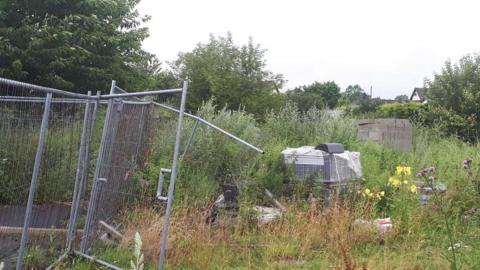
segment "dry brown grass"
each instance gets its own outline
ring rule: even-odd
[[[353,226],[353,221],[357,218],[371,219],[369,205],[363,205],[353,210],[348,207],[335,206],[328,210],[323,209],[313,202],[310,206],[291,204],[288,211],[279,220],[260,226],[246,226],[241,216],[235,219],[222,218],[216,225],[211,225],[206,222],[209,212],[209,205],[197,205],[175,209],[171,222],[167,265],[172,268],[207,269],[244,268],[249,269],[335,269],[341,270],[386,269],[445,269],[448,264],[439,250],[426,249],[422,241],[404,241],[406,235],[395,229],[386,234],[379,234],[375,229],[362,226]],[[139,231],[143,240],[143,250],[147,263],[156,264],[159,254],[163,217],[155,210],[144,207],[138,207],[125,218],[125,241],[121,244],[125,247],[131,245],[135,232]],[[431,257],[425,261],[425,256]]]
[[[185,266],[201,269],[216,267],[222,268],[241,265],[251,268],[262,268],[287,262],[300,266],[304,262],[320,258],[336,269],[368,269],[367,262],[363,261],[358,262],[352,254],[352,249],[359,246],[379,243],[383,241],[376,231],[363,227],[352,226],[353,220],[359,216],[346,207],[334,207],[325,212],[313,202],[309,207],[291,205],[289,211],[280,219],[271,223],[246,229],[237,218],[231,225],[213,226],[205,222],[208,214],[208,207],[204,205],[198,205],[177,209],[172,217],[171,229],[169,238],[168,265],[173,266]],[[163,223],[163,217],[154,210],[146,208],[137,208],[126,221],[126,225],[124,246],[129,245],[131,240],[137,230],[141,235],[144,243],[143,250],[146,260],[155,263],[158,257]],[[393,237],[391,234],[383,237]]]

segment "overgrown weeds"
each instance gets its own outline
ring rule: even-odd
[[[199,113],[203,117],[265,150],[266,154],[260,155],[205,127],[197,129],[190,149],[181,163],[177,185],[167,256],[168,267],[179,269],[226,269],[231,268],[270,269],[421,269],[480,268],[480,233],[478,219],[462,220],[463,212],[478,206],[479,196],[474,187],[475,179],[466,174],[461,162],[467,157],[478,160],[478,147],[466,144],[457,139],[441,137],[432,129],[415,128],[413,151],[400,152],[369,143],[357,143],[355,126],[350,118],[331,115],[324,111],[314,109],[302,114],[290,105],[276,113],[268,115],[262,123],[256,122],[252,116],[240,111],[216,110],[211,103],[206,103]],[[284,166],[280,153],[284,148],[318,144],[326,142],[341,142],[349,150],[360,151],[364,177],[363,188],[366,196],[339,204],[327,210],[322,208],[319,201],[309,199],[314,186],[307,183],[298,183]],[[124,256],[126,251],[131,253],[134,236],[138,230],[143,240],[142,250],[147,265],[154,265],[158,259],[163,218],[158,205],[151,207],[152,202],[141,203],[124,214],[125,240],[117,251],[107,250],[112,257],[115,252]],[[432,200],[425,206],[420,205],[420,196],[412,186],[413,175],[401,179],[403,188],[389,186],[389,178],[396,173],[398,164],[414,172],[428,166],[435,166],[437,179],[449,187],[443,201]],[[151,159],[145,171],[138,172],[136,176],[152,183],[146,193],[153,195],[160,167],[168,167],[171,161],[175,121],[163,115],[163,128],[156,135]],[[241,189],[239,198],[240,210],[238,217],[224,217],[213,224],[206,222],[212,203],[221,192],[220,186],[225,183],[235,183],[240,186],[255,186]],[[252,206],[263,203],[262,188],[269,188],[289,209],[279,220],[258,226]],[[362,219],[367,224],[375,219],[390,217],[394,227],[385,234],[370,226],[355,226],[355,220]],[[455,263],[451,264],[448,249],[453,244],[462,243],[455,253]],[[184,142],[189,138],[194,122],[187,120],[184,132]]]
[[[206,215],[205,206],[198,206],[185,207],[178,210],[172,220],[172,230],[169,239],[168,263],[170,267],[190,267],[202,269],[245,266],[250,268],[254,267],[266,267],[271,264],[279,264],[287,260],[304,262],[315,259],[315,254],[324,253],[322,260],[337,265],[352,265],[357,264],[352,253],[354,246],[370,243],[378,243],[378,236],[374,230],[352,227],[354,216],[350,211],[342,207],[335,207],[327,211],[322,211],[318,205],[314,203],[307,207],[300,205],[292,205],[289,211],[280,220],[261,226],[247,227],[241,219],[249,218],[241,215],[235,219],[232,226],[214,226],[206,222]],[[157,260],[159,253],[159,245],[163,220],[163,216],[154,210],[142,208],[134,211],[136,215],[128,221],[125,233],[125,239],[132,239],[137,230],[143,236],[143,250],[146,260],[153,262]],[[129,240],[122,244],[126,247],[132,244]]]

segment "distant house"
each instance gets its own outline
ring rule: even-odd
[[[410,101],[415,102],[423,103],[427,103],[427,98],[426,96],[427,88],[414,88],[414,89],[410,97]]]

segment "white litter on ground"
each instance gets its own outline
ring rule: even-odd
[[[253,208],[258,214],[257,218],[259,224],[264,224],[272,221],[277,219],[281,217],[282,213],[281,209],[271,207],[255,206]]]
[[[387,217],[389,218],[376,219],[372,222],[361,219],[357,219],[352,223],[355,225],[363,225],[361,226],[376,228],[380,233],[384,233],[392,229],[393,228],[393,224],[391,220],[391,218]]]

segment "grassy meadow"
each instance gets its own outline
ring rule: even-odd
[[[371,143],[361,143],[356,140],[356,129],[352,119],[347,117],[334,117],[323,111],[312,109],[302,115],[294,106],[286,106],[280,112],[269,114],[261,124],[249,114],[224,110],[216,111],[211,103],[206,103],[198,113],[203,118],[264,149],[266,154],[261,155],[234,142],[211,129],[204,127],[198,129],[190,149],[180,167],[174,204],[167,259],[167,269],[480,269],[480,215],[465,215],[466,210],[479,206],[478,172],[480,158],[477,145],[467,144],[453,137],[442,137],[433,129],[415,127],[413,149],[409,152],[394,151]],[[315,189],[307,183],[296,182],[290,171],[284,168],[280,152],[286,147],[318,144],[324,142],[340,142],[347,150],[360,151],[364,177],[363,188],[351,199],[328,209],[322,209],[321,202],[314,198]],[[135,261],[134,234],[139,231],[143,243],[141,247],[146,269],[156,269],[163,223],[163,208],[152,200],[139,200],[136,206],[124,212],[122,231],[126,237],[118,246],[108,247],[97,245],[94,255],[130,270],[130,261]],[[136,177],[150,182],[143,198],[153,196],[160,167],[170,167],[174,137],[175,118],[163,113],[159,117],[165,119],[161,128],[155,131],[151,157],[146,170],[137,172]],[[221,192],[221,183],[240,183],[240,211],[237,218],[226,218],[212,225],[206,222],[214,200]],[[254,205],[268,205],[261,192],[266,186],[289,209],[280,219],[263,225],[257,225],[255,213],[250,209]],[[426,206],[420,206],[420,193],[412,187],[413,182],[429,181],[444,183],[448,189],[446,193],[434,192]],[[387,217],[392,219],[393,229],[380,234],[375,227],[353,225],[358,218],[368,221]],[[98,265],[76,258],[67,264],[61,265],[59,269],[101,269]],[[183,136],[187,140],[194,123],[187,119]],[[422,175],[416,176],[417,172],[432,166]]]

